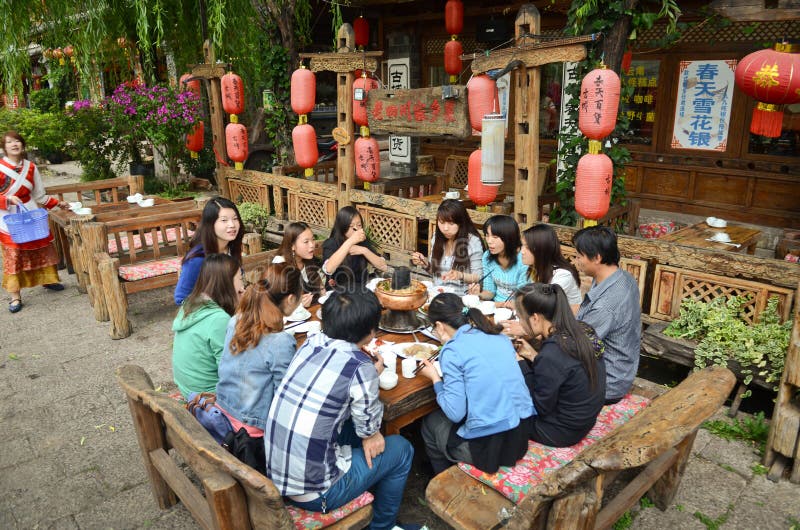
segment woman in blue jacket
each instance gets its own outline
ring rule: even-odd
[[[174,300],[177,306],[182,304],[184,300],[192,291],[197,280],[202,265],[207,255],[218,253],[231,255],[241,267],[242,243],[244,231],[236,205],[230,200],[220,197],[216,197],[209,200],[203,210],[200,223],[191,241],[189,250],[182,259],[180,273],[174,293]]]
[[[514,347],[508,337],[499,333],[503,327],[492,325],[479,310],[465,308],[460,297],[450,292],[435,297],[429,306],[428,315],[436,333],[443,343],[440,359],[443,378],[439,376],[432,364],[427,359],[421,373],[432,380],[440,410],[430,414],[423,420],[422,433],[428,455],[436,473],[443,471],[453,463],[461,461],[471,463],[485,472],[494,473],[500,465],[513,465],[527,450],[531,418],[536,413],[528,390],[517,363]]]

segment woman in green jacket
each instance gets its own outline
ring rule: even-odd
[[[174,380],[184,398],[193,392],[214,392],[218,381],[217,371],[225,340],[227,325],[237,306],[239,297],[244,291],[243,279],[238,262],[227,254],[211,254],[206,257],[193,290],[179,310],[172,327],[175,333],[172,359]]]

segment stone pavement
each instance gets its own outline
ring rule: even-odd
[[[39,288],[23,290],[24,310],[12,316],[0,303],[0,423],[6,436],[0,452],[0,529],[31,528],[161,528],[165,529],[198,528],[182,505],[160,512],[150,492],[127,405],[115,381],[114,368],[132,362],[143,366],[158,387],[174,389],[171,379],[171,322],[175,312],[169,288],[132,295],[130,311],[134,327],[133,336],[116,342],[108,336],[108,323],[95,322],[86,296],[78,293],[74,277],[60,271],[67,289],[59,294]],[[636,509],[631,529],[697,528],[714,527],[750,529],[800,529],[800,486],[785,481],[775,484],[753,471],[759,459],[745,444],[721,440],[701,429],[682,484],[673,505],[664,513],[653,507]],[[410,521],[427,522],[432,529],[445,528],[418,500],[424,497],[424,477],[418,475],[410,481],[401,515]]]

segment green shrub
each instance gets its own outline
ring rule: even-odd
[[[45,88],[31,92],[29,97],[30,101],[30,107],[35,110],[38,110],[42,112],[50,112],[52,113],[61,112],[60,97],[57,89],[51,88]]]

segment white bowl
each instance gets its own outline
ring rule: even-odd
[[[479,308],[481,312],[485,315],[490,315],[494,314],[496,310],[496,306],[494,301],[488,300],[490,301],[485,301],[481,302]]]
[[[398,383],[398,376],[396,372],[384,369],[384,370],[379,377],[379,385],[381,389],[386,390],[390,390],[395,387]]]
[[[141,193],[137,193],[133,195],[130,195],[126,198],[127,202],[132,203],[130,204],[137,203],[140,201],[144,198]]]
[[[138,201],[138,205],[142,207],[152,207],[154,204],[154,199],[152,198],[148,198],[146,199],[142,199]]]
[[[69,202],[69,206],[70,210],[74,211],[79,209],[83,207],[82,203],[78,201],[79,202]]]
[[[74,213],[78,215],[90,215],[93,213],[92,212],[91,208],[86,207],[82,207],[74,210]]]
[[[718,218],[714,217],[708,217],[706,220],[706,224],[712,227],[719,228],[723,228],[727,226],[727,222],[723,219]]]
[[[718,232],[713,235],[712,239],[716,240],[714,241],[722,242],[726,243],[731,241],[730,235],[724,232]]]
[[[481,303],[480,299],[478,295],[468,294],[462,296],[462,302],[466,307],[471,308],[475,308],[479,307]]]
[[[512,310],[508,308],[501,308],[503,307],[495,309],[494,318],[495,322],[499,322],[511,319]]]

